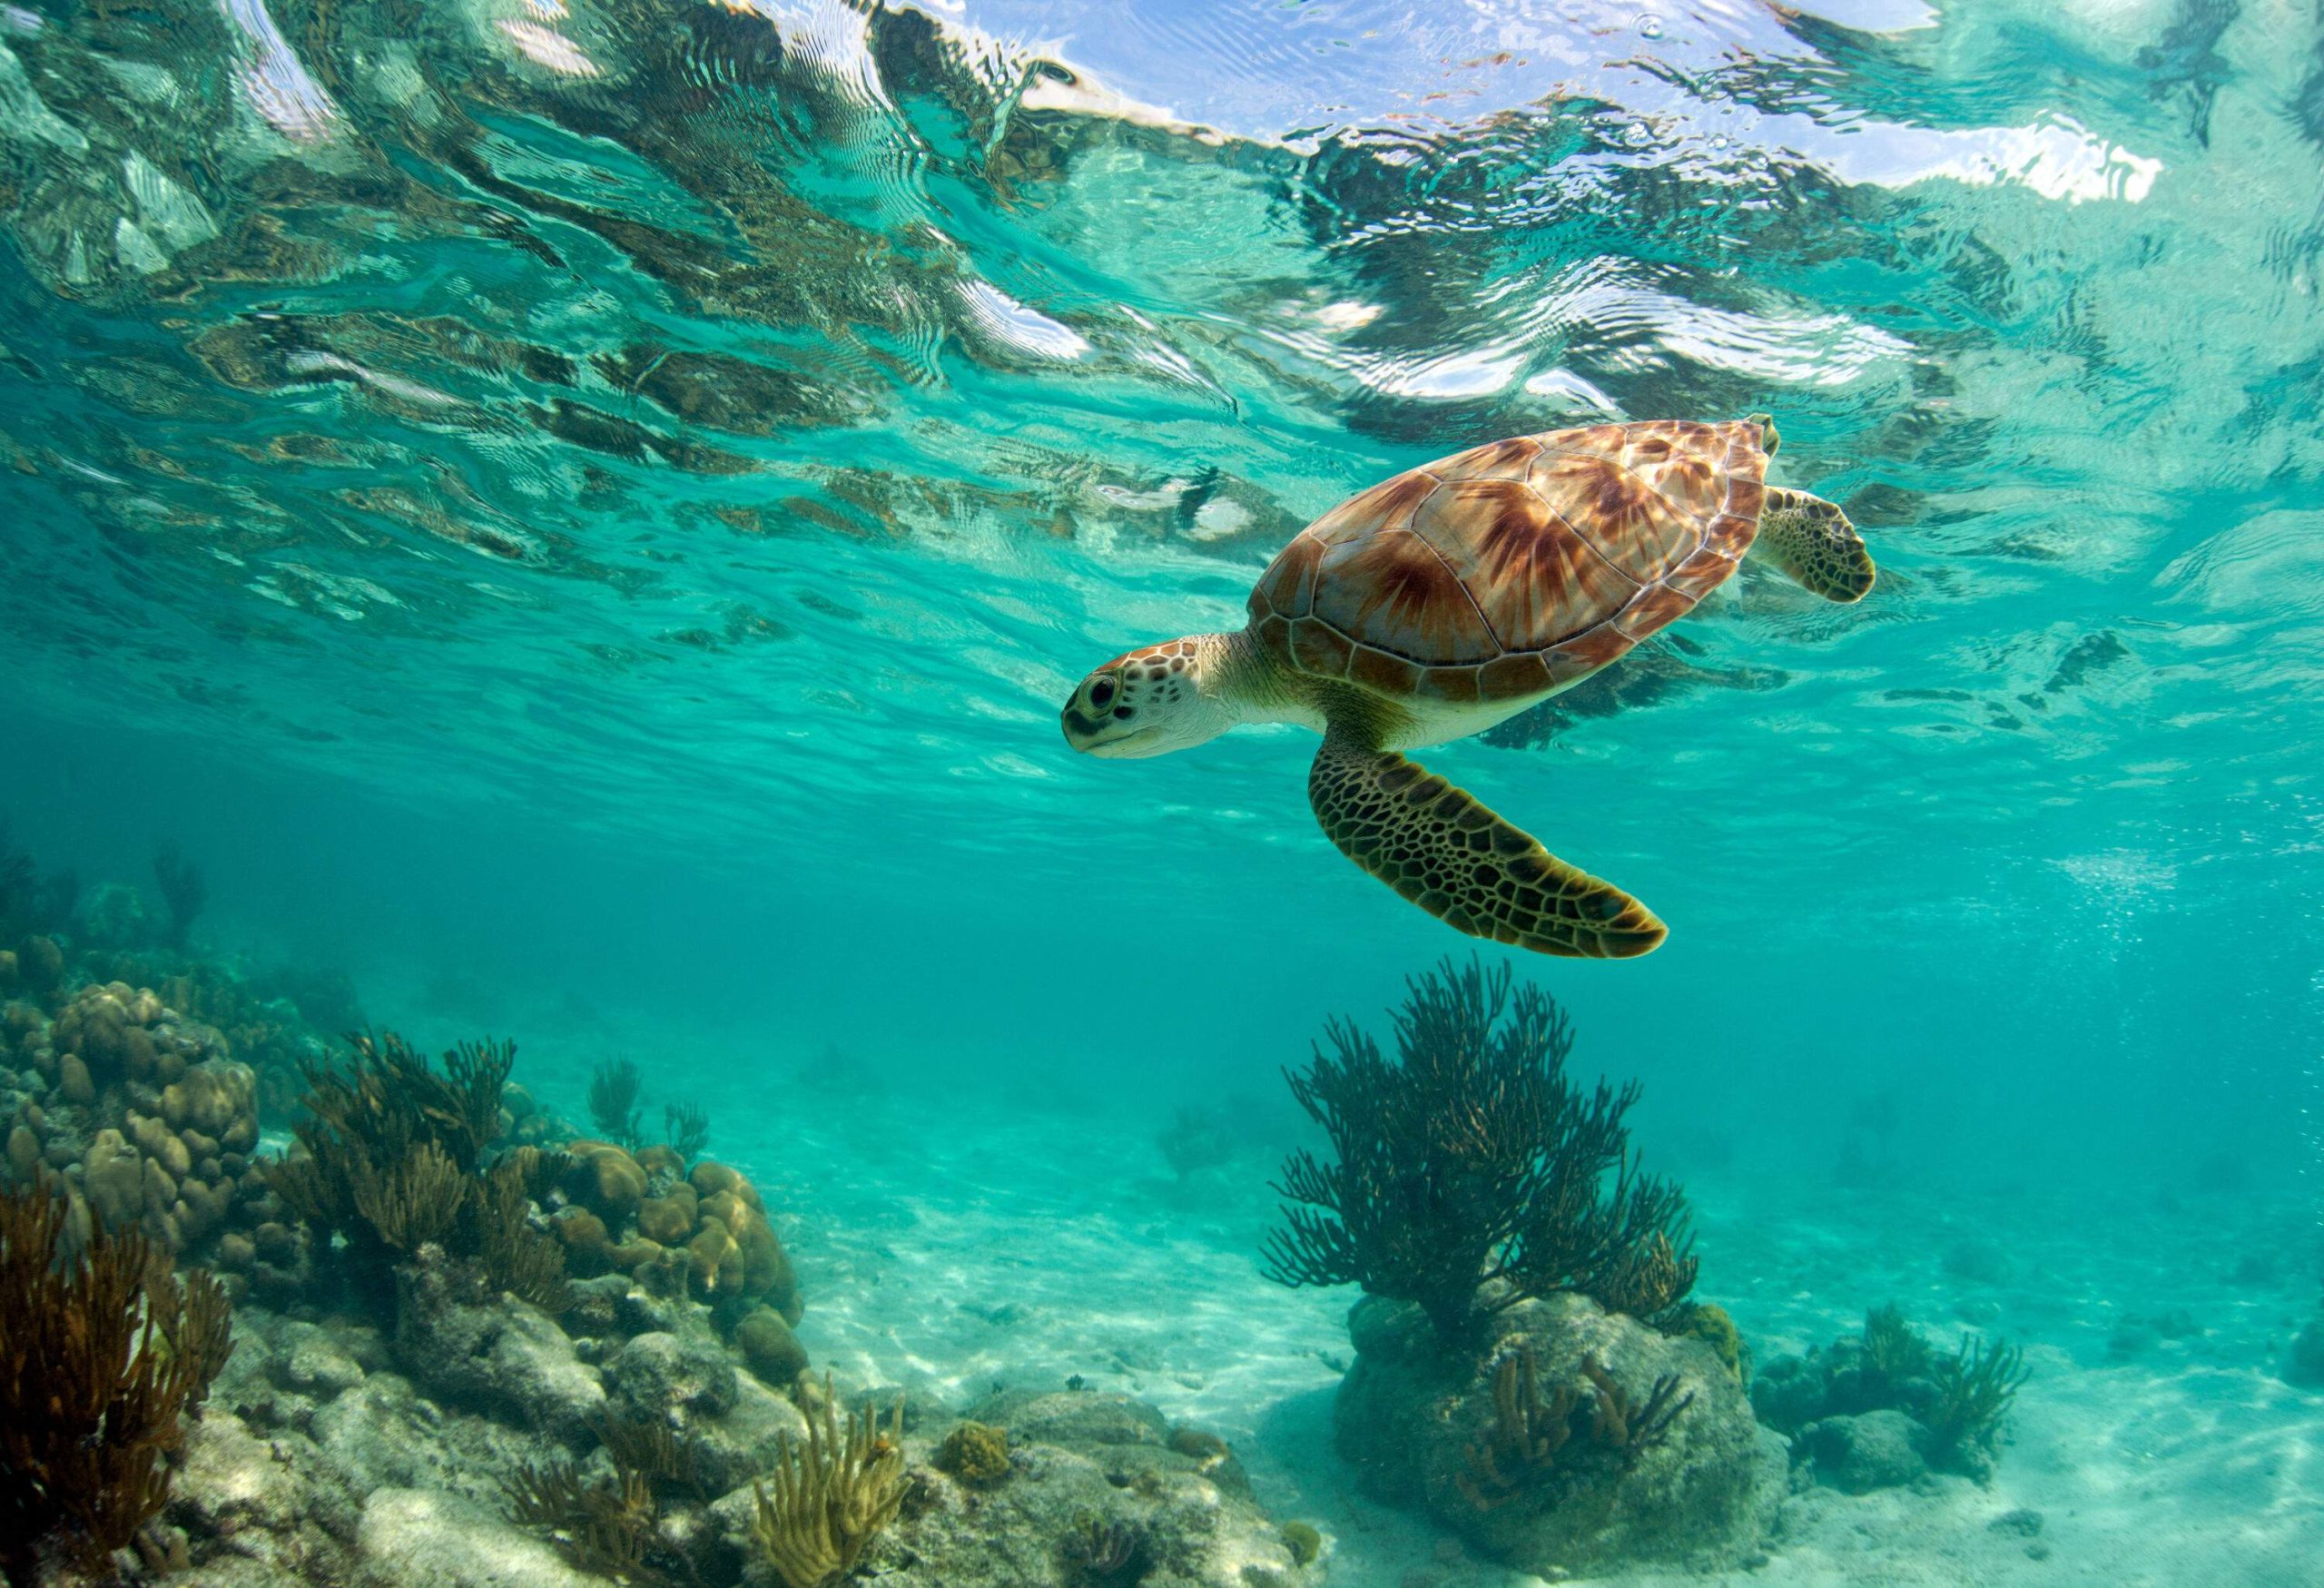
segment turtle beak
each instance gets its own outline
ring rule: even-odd
[[[1132,744],[1145,731],[1144,725],[1129,725],[1113,719],[1109,715],[1093,719],[1080,709],[1078,699],[1066,706],[1061,714],[1061,725],[1068,744],[1078,752],[1105,758],[1134,757],[1141,754]]]
[[[1078,707],[1078,702],[1069,702],[1061,713],[1061,724],[1065,738],[1070,746],[1078,752],[1088,753],[1094,750],[1101,725],[1086,715]]]

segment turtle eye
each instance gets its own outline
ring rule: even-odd
[[[1089,690],[1089,699],[1092,705],[1100,709],[1107,707],[1112,700],[1116,693],[1116,685],[1110,677],[1101,677],[1091,684]]]

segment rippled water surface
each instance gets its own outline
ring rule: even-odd
[[[705,929],[694,904],[669,910],[820,1036],[907,972],[929,990],[897,1031],[1009,1046],[1030,1020],[1060,1016],[1116,1058],[1205,1043],[1264,1077],[1282,1054],[1234,1035],[1245,1017],[1292,1034],[1452,941],[1330,853],[1300,797],[1306,742],[1279,728],[1137,765],[1075,759],[1059,741],[1055,706],[1084,668],[1130,642],[1237,623],[1248,583],[1297,526],[1354,488],[1466,444],[1597,418],[1779,416],[1782,478],[1846,504],[1886,576],[1862,607],[1832,608],[1751,567],[1699,615],[1566,698],[1433,758],[1572,858],[1640,893],[1674,929],[1657,959],[1559,982],[1587,1013],[1633,1022],[1640,1054],[1764,1084],[1787,1058],[1846,1072],[2022,1047],[2062,1100],[2108,1077],[2169,1114],[2189,1099],[2279,1133],[2318,1035],[2318,685],[2324,664],[2324,337],[2316,308],[2324,148],[2324,20],[2292,3],[1695,5],[841,4],[589,0],[39,2],[0,10],[0,646],[24,797],[158,825],[181,753],[263,789],[311,775],[447,843],[588,841],[668,877],[731,881],[764,913]],[[428,931],[523,941],[538,926],[468,902]],[[361,825],[294,842],[359,860]],[[1071,997],[1056,981],[1089,944],[1109,945]]]

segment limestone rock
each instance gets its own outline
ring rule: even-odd
[[[1506,1563],[1543,1575],[1569,1574],[1619,1561],[1677,1560],[1713,1568],[1752,1553],[1786,1485],[1782,1439],[1759,1428],[1737,1378],[1701,1339],[1669,1336],[1574,1295],[1524,1302],[1495,1317],[1482,1349],[1444,1351],[1417,1307],[1367,1297],[1350,1320],[1360,1355],[1341,1389],[1334,1414],[1338,1447],[1372,1496],[1425,1512]],[[1540,1468],[1510,1463],[1486,1504],[1480,1504],[1478,1451],[1489,1448],[1495,1422],[1493,1372],[1502,1360],[1530,1352],[1542,1396],[1571,1392],[1567,1442]],[[1585,1362],[1600,1369],[1634,1406],[1646,1404],[1658,1380],[1674,1378],[1673,1404],[1682,1403],[1661,1438],[1626,1453],[1593,1433],[1590,1415],[1600,1393],[1584,1372]]]
[[[198,1561],[217,1554],[245,1567],[256,1563],[292,1582],[333,1581],[336,1565],[355,1532],[360,1504],[349,1486],[303,1439],[272,1440],[261,1437],[241,1417],[213,1403],[189,1429],[182,1468],[174,1478],[166,1520],[186,1531]]]
[[[746,1375],[738,1378],[734,1402],[719,1416],[698,1419],[690,1424],[688,1443],[699,1480],[706,1493],[724,1493],[772,1471],[786,1440],[804,1445],[807,1430],[804,1416],[793,1402]]]
[[[274,1359],[277,1380],[284,1387],[320,1399],[329,1399],[364,1382],[365,1368],[343,1347],[336,1335],[311,1325],[293,1324],[287,1327],[281,1354]]]
[[[1927,1429],[1904,1413],[1888,1408],[1853,1416],[1834,1416],[1813,1424],[1801,1432],[1800,1444],[1814,1463],[1818,1478],[1849,1494],[1861,1494],[1883,1488],[1906,1485],[1926,1474]]]
[[[734,1406],[738,1393],[736,1371],[731,1360],[707,1331],[644,1333],[627,1342],[605,1366],[605,1381],[615,1410],[640,1421],[658,1423],[686,1417],[717,1417]]]
[[[391,1487],[372,1493],[365,1501],[358,1538],[359,1582],[391,1588],[424,1583],[431,1588],[594,1588],[599,1581],[573,1569],[529,1531],[510,1526],[503,1515],[481,1504],[448,1493]]]
[[[1137,1582],[1144,1588],[1304,1588],[1323,1582],[1321,1566],[1298,1562],[1281,1528],[1244,1494],[1217,1483],[1202,1458],[1170,1448],[1160,1412],[1125,1396],[1098,1394],[1017,1394],[994,1396],[972,1409],[978,1418],[1004,1425],[1015,1457],[1009,1475],[989,1486],[967,1486],[932,1465],[933,1440],[908,1437],[917,1490],[914,1502],[867,1551],[862,1573],[890,1588],[1088,1588],[1091,1583]],[[742,1553],[754,1495],[743,1486],[709,1508],[728,1552]],[[1108,1570],[1101,1551],[1128,1551],[1127,1563]],[[761,1572],[744,1579],[767,1588]]]
[[[537,1430],[572,1445],[590,1439],[589,1426],[606,1408],[606,1393],[596,1371],[577,1358],[571,1338],[540,1310],[502,1294],[468,1294],[444,1263],[424,1259],[398,1269],[397,1357],[408,1373],[438,1396],[513,1414]]]

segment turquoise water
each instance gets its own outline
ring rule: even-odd
[[[766,1084],[836,1047],[898,1092],[971,1096],[1030,1135],[1103,1119],[1133,1156],[1180,1101],[1246,1095],[1270,1152],[1294,1128],[1278,1077],[1330,1013],[1375,1011],[1456,939],[1334,854],[1302,797],[1311,735],[1276,726],[1149,763],[1073,756],[1055,714],[1085,670],[1128,645],[1237,624],[1249,583],[1298,527],[1354,488],[1475,442],[1608,418],[1779,418],[1777,478],[1842,502],[1874,547],[1883,583],[1860,607],[1830,607],[1752,567],[1699,613],[1544,711],[1423,758],[1662,915],[1670,941],[1640,962],[1523,963],[1574,1013],[1583,1063],[1645,1082],[1638,1129],[1718,1222],[1772,1198],[1897,1262],[1939,1238],[1853,1203],[1829,1172],[1867,1110],[1894,1110],[1893,1174],[1938,1218],[2055,1238],[2059,1196],[2097,1251],[2163,1193],[2216,1197],[2285,1248],[2277,1335],[2314,1301],[2324,707],[2323,20],[2270,4],[1361,5],[526,4],[73,6],[44,0],[0,12],[0,800],[27,846],[94,876],[138,877],[159,834],[206,865],[211,942],[349,969],[374,1015],[438,1036],[512,1030],[552,1090],[615,1048],[643,1053],[774,1159],[790,1104]],[[1235,1226],[1205,1248],[1216,1307],[1281,1308]],[[1771,1221],[1704,1249],[1709,1295],[1801,1248]],[[788,1189],[809,1256],[845,1221],[803,1173]],[[1839,1272],[1816,1303],[1839,1317],[1880,1299]],[[926,1153],[981,1146],[927,1119]],[[2324,1507],[2311,1473],[2282,1504]]]

